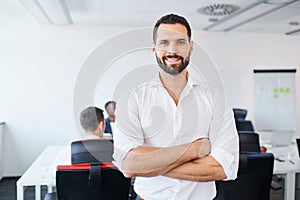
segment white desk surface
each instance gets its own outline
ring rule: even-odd
[[[47,176],[48,170],[51,165],[52,161],[59,150],[66,146],[58,146],[60,145],[54,146],[55,145],[51,146],[48,146],[38,157],[26,171],[22,176],[17,182],[17,200],[23,200],[24,198],[24,187],[27,186],[35,186],[35,198],[36,200],[40,200],[41,198],[41,186],[43,185],[47,185],[48,183]]]
[[[285,161],[281,162],[276,160],[274,162],[274,167],[273,174],[281,174],[285,175],[285,179],[284,198],[286,200],[291,200],[295,199],[295,192],[296,174],[300,172],[300,159],[298,154],[298,150],[296,145],[292,145],[290,146],[282,147],[278,147],[268,148],[268,152],[269,152],[273,153],[274,157],[280,158],[281,159]]]

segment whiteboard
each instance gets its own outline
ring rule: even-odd
[[[257,130],[276,131],[296,131],[296,110],[295,81],[295,77],[296,69],[289,69],[287,70],[254,70],[254,76],[255,90],[254,94],[255,112],[255,126]]]

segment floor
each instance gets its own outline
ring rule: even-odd
[[[16,181],[21,177],[11,177],[9,178],[3,178],[0,182],[0,200],[16,200]],[[281,190],[275,191],[271,190],[270,195],[271,196],[270,200],[283,200],[283,189],[279,189]],[[34,200],[34,187],[27,187],[25,191],[24,198],[26,200]],[[296,190],[296,198],[294,199],[300,199],[300,188]],[[43,198],[46,193],[46,187],[42,187],[42,196]],[[276,180],[281,184],[283,184],[283,180]]]
[[[3,178],[0,182],[0,200],[17,200],[16,193],[16,184],[17,180],[21,177],[11,177],[9,178]],[[33,186],[29,187],[26,187],[25,191],[24,192],[24,200],[35,200],[35,190]],[[41,194],[42,198],[41,199],[43,200],[47,192],[47,188],[46,186],[42,186],[42,190]],[[129,199],[127,200],[132,200],[136,198],[129,197]]]
[[[0,200],[17,200],[16,193],[16,181],[21,177],[12,177],[8,178],[3,178],[0,182]],[[35,192],[34,187],[27,187],[24,192],[24,199],[27,200],[34,200],[35,198]],[[42,197],[46,195],[47,190],[46,186],[43,186],[42,189]]]

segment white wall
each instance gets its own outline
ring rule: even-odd
[[[66,144],[72,139],[77,137],[75,126],[73,120],[73,94],[75,82],[80,69],[85,60],[96,47],[111,37],[125,30],[121,28],[94,26],[52,26],[31,24],[29,25],[2,26],[0,32],[0,89],[1,93],[0,104],[0,120],[6,122],[4,140],[4,176],[14,176],[21,175],[43,149],[50,144]],[[194,34],[194,39],[205,47],[219,69],[223,77],[226,90],[233,106],[247,108],[249,112],[248,119],[253,119],[253,68],[274,68],[297,67],[297,102],[300,102],[300,80],[299,76],[300,64],[300,37],[289,37],[278,35],[269,35],[238,33],[209,33],[197,31]],[[100,108],[110,97],[103,95],[103,99],[99,100]],[[297,104],[297,117],[299,122],[300,114],[300,109]]]
[[[6,37],[0,36],[0,89],[1,93],[0,108],[0,119],[6,122],[4,138],[4,156],[3,160],[4,166],[4,176],[13,176],[22,174],[27,167],[31,164],[36,156],[49,144],[68,144],[69,141],[77,136],[73,121],[73,94],[74,86],[77,76],[82,64],[93,49],[97,47],[101,42],[115,34],[120,32],[119,28],[88,27],[48,26],[33,25],[25,27],[10,27],[10,30],[3,29]]]
[[[300,49],[300,36],[293,36],[295,37],[271,34],[235,33],[230,32],[228,33],[215,33],[217,34],[207,33],[196,35],[196,40],[203,44],[218,67],[223,77],[227,93],[233,105],[248,108],[250,111],[247,117],[253,120],[254,116],[253,110],[254,104],[253,98],[254,88],[253,82],[254,78],[253,69],[272,69],[293,68],[297,68],[296,80],[298,88],[297,89],[297,103],[300,99],[300,79],[299,75],[300,65],[300,59],[299,55]],[[298,114],[300,109],[298,105]]]

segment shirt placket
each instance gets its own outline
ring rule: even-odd
[[[179,103],[178,106],[175,107],[174,112],[174,122],[173,120],[174,126],[173,125],[174,129],[174,135],[179,144],[181,141],[180,131],[182,123],[182,108]]]

